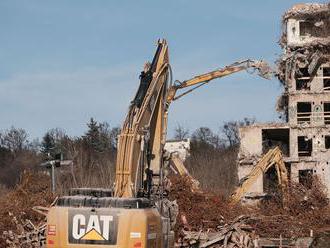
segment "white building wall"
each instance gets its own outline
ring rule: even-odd
[[[262,194],[263,192],[263,178],[261,175],[252,185],[249,192],[251,194]],[[238,176],[239,180],[241,180],[245,177],[250,173],[254,166],[254,164],[252,165],[243,165],[238,167]]]
[[[166,141],[164,149],[168,152],[171,153],[177,153],[179,157],[184,162],[189,155],[190,149],[190,139],[186,139],[184,140],[172,140]]]
[[[239,131],[240,139],[240,154],[246,156],[250,156],[261,155],[262,153],[262,146],[261,142],[262,138],[262,131],[260,127],[256,126],[257,127],[251,126],[247,126],[249,127],[244,127],[240,128],[240,133]]]

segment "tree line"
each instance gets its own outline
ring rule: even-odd
[[[115,172],[115,165],[117,145],[117,137],[120,132],[120,127],[111,127],[109,123],[105,122],[99,122],[91,118],[87,124],[85,133],[78,137],[71,137],[62,129],[58,128],[50,129],[45,133],[40,141],[36,139],[30,141],[28,133],[24,129],[12,127],[6,130],[0,131],[0,188],[9,188],[14,186],[18,180],[21,173],[25,170],[39,170],[42,162],[54,158],[56,154],[62,153],[64,158],[73,161],[73,165],[58,170],[58,187],[59,191],[64,191],[68,188],[75,187],[111,187]],[[180,139],[191,138],[191,155],[186,162],[187,167],[195,177],[199,179],[206,188],[225,188],[235,180],[236,172],[236,165],[237,149],[239,142],[238,129],[240,126],[249,125],[256,121],[250,118],[246,118],[241,121],[224,122],[216,133],[208,127],[201,127],[191,132],[181,125],[177,125],[174,131],[174,139]]]

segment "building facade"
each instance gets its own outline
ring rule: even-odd
[[[312,175],[317,175],[327,188],[330,198],[330,8],[330,4],[300,4],[294,6],[283,15],[283,31],[280,43],[283,49],[283,54],[278,61],[278,77],[284,88],[284,94],[279,98],[277,109],[284,120],[280,123],[258,124],[240,128],[240,135],[241,143],[238,158],[239,163],[238,170],[238,175],[240,179],[244,178],[251,170],[261,156],[271,148],[278,145],[283,152],[285,163],[289,173],[289,180],[301,183],[307,186],[311,183]],[[273,171],[269,171],[254,183],[246,197],[254,197],[269,192],[276,179]]]

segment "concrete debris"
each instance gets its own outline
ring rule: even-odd
[[[325,45],[329,45],[329,33],[330,19],[329,21],[330,4],[324,4],[313,3],[309,4],[299,4],[295,5],[290,9],[283,15],[283,30],[281,38],[280,43],[283,48],[293,48],[297,45],[301,47],[313,44],[315,45],[319,43]]]
[[[15,189],[0,198],[0,247],[20,247],[24,248],[37,247],[41,247],[45,239],[44,233],[45,229],[45,214],[39,214],[44,212],[48,209],[38,207],[33,209],[33,206],[50,206],[54,200],[55,197],[50,193],[50,180],[44,173],[38,173],[24,172],[20,180]]]
[[[292,184],[289,191],[286,196],[287,202],[283,202],[283,199],[279,195],[268,200],[264,200],[257,206],[244,206],[237,207],[231,205],[219,196],[214,193],[209,193],[191,192],[190,188],[189,180],[173,180],[172,190],[170,195],[175,197],[179,207],[179,212],[175,229],[176,241],[176,247],[263,247],[281,247],[310,247],[314,237],[318,237],[322,236],[325,230],[330,230],[330,211],[325,191],[319,180],[315,178],[311,190],[299,184]]]
[[[240,216],[229,224],[223,226],[219,226],[216,230],[205,232],[198,232],[184,231],[184,236],[177,241],[176,247],[198,247],[202,248],[213,247],[230,247],[251,248],[255,247],[253,239],[252,227],[246,224],[248,217],[244,216]]]
[[[159,209],[163,209],[163,216],[169,218],[170,220],[171,227],[173,230],[175,226],[177,221],[177,217],[179,213],[179,208],[176,200],[170,201],[167,199],[163,199],[161,203],[163,204],[163,207],[159,206],[159,203],[156,203],[156,205]]]
[[[4,231],[2,237],[6,242],[6,247],[11,248],[38,248],[45,247],[46,237],[46,220],[42,221],[39,225],[35,226],[31,221],[27,219],[23,221],[23,220],[18,221],[14,215],[12,220],[16,227],[18,231],[11,231],[13,230]],[[12,215],[12,213],[9,214]]]
[[[312,3],[305,3],[303,4],[297,4],[287,11],[285,13],[283,16],[283,20],[286,20],[290,18],[304,18],[317,15],[323,14],[327,15],[330,7],[330,4]]]
[[[283,17],[283,29],[282,36],[280,40],[280,45],[285,49],[285,53],[280,58],[277,62],[278,66],[278,77],[287,90],[288,86],[288,80],[295,76],[302,76],[298,68],[308,67],[308,72],[311,76],[310,81],[312,80],[321,64],[322,64],[329,60],[330,30],[330,4],[321,4],[313,3],[311,4],[297,4],[287,11]]]
[[[228,200],[221,196],[210,192],[207,193],[198,191],[194,193],[191,189],[192,185],[191,179],[185,177],[181,179],[177,177],[171,178],[172,185],[169,194],[170,200],[174,201],[175,200],[178,205],[179,211],[175,227],[174,229],[177,237],[181,237],[183,235],[182,231],[195,231],[215,229],[220,225],[224,224],[226,220],[232,220],[237,216],[244,213],[240,206],[229,206]]]
[[[310,45],[306,47],[293,50],[289,50],[277,60],[278,69],[277,74],[278,78],[285,88],[287,94],[287,92],[289,87],[288,80],[293,80],[297,77],[301,77],[304,76],[300,68],[308,68],[308,72],[311,77],[309,77],[309,83],[313,80],[320,65],[328,61],[330,57],[330,48],[324,44],[318,42],[318,43]],[[330,38],[326,40],[330,43]]]

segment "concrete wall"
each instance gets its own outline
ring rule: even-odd
[[[320,93],[324,92],[323,87],[323,67],[330,67],[330,64],[328,63],[324,63],[316,70],[316,74],[315,75],[310,83],[310,90],[297,90],[296,86],[295,73],[296,72],[292,71],[290,76],[291,77],[287,78],[288,92],[290,94],[296,94],[313,93]]]
[[[330,135],[329,128],[327,127],[308,127],[300,128],[294,127],[290,129],[290,158],[292,161],[307,160],[312,160],[316,161],[323,160],[329,160],[330,162],[330,150],[325,148],[325,137],[326,135]],[[312,149],[313,149],[311,157],[301,158],[298,157],[298,136],[305,136],[312,140]]]
[[[286,31],[287,45],[291,47],[298,46],[303,46],[316,41],[320,41],[324,39],[325,38],[319,37],[314,37],[310,35],[302,35],[300,31],[300,29],[301,23],[305,21],[306,20],[301,20],[293,18],[291,18],[287,20],[286,25]],[[326,33],[329,28],[329,21],[327,20],[323,20],[315,19],[313,22],[315,26],[314,28],[323,28]]]
[[[310,102],[312,107],[311,110],[312,111],[311,122],[312,125],[317,126],[324,125],[324,113],[323,102],[330,102],[330,91],[324,91],[323,86],[323,67],[330,67],[330,63],[326,63],[318,68],[316,75],[311,82],[311,90],[300,90],[296,91],[296,82],[293,75],[290,77],[294,79],[288,80],[289,87],[288,91],[289,95],[288,105],[289,123],[291,125],[297,125],[297,102]]]
[[[326,191],[329,198],[330,198],[330,193],[329,189],[330,183],[330,171],[329,162],[321,161],[315,162],[311,162],[304,161],[296,163],[291,163],[291,172],[290,177],[291,175],[291,181],[294,182],[298,183],[299,181],[299,170],[304,170],[308,169],[313,171],[313,175],[317,175],[318,177],[321,181],[326,187]]]
[[[250,156],[261,155],[262,153],[262,142],[261,144],[262,138],[262,132],[260,127],[256,126],[249,126],[247,127],[243,127],[239,129],[240,143],[240,154],[243,156]]]
[[[297,112],[297,106],[298,102],[310,102],[311,104],[311,114],[310,119],[311,125],[316,126],[322,126],[325,124],[324,119],[324,102],[330,102],[330,93],[324,93],[315,95],[310,94],[294,95],[289,97],[289,121],[290,125],[301,125],[305,126],[301,123],[298,123]]]
[[[168,152],[171,153],[177,153],[181,160],[184,162],[189,155],[190,147],[190,139],[186,139],[184,140],[172,140],[166,141],[164,149]]]
[[[263,176],[260,176],[253,184],[249,192],[251,194],[262,194],[263,192]],[[254,166],[254,164],[249,165],[245,164],[238,167],[238,176],[239,180],[240,180],[246,176],[250,173]]]
[[[239,159],[238,170],[238,176],[239,180],[247,176],[251,171],[259,159],[262,155],[263,148],[262,139],[262,129],[272,129],[289,128],[284,124],[260,124],[256,125],[242,127],[239,129],[240,141]],[[263,186],[263,177],[261,174],[255,182],[254,182],[249,191],[248,194],[258,195],[259,194],[263,194],[264,191]]]

